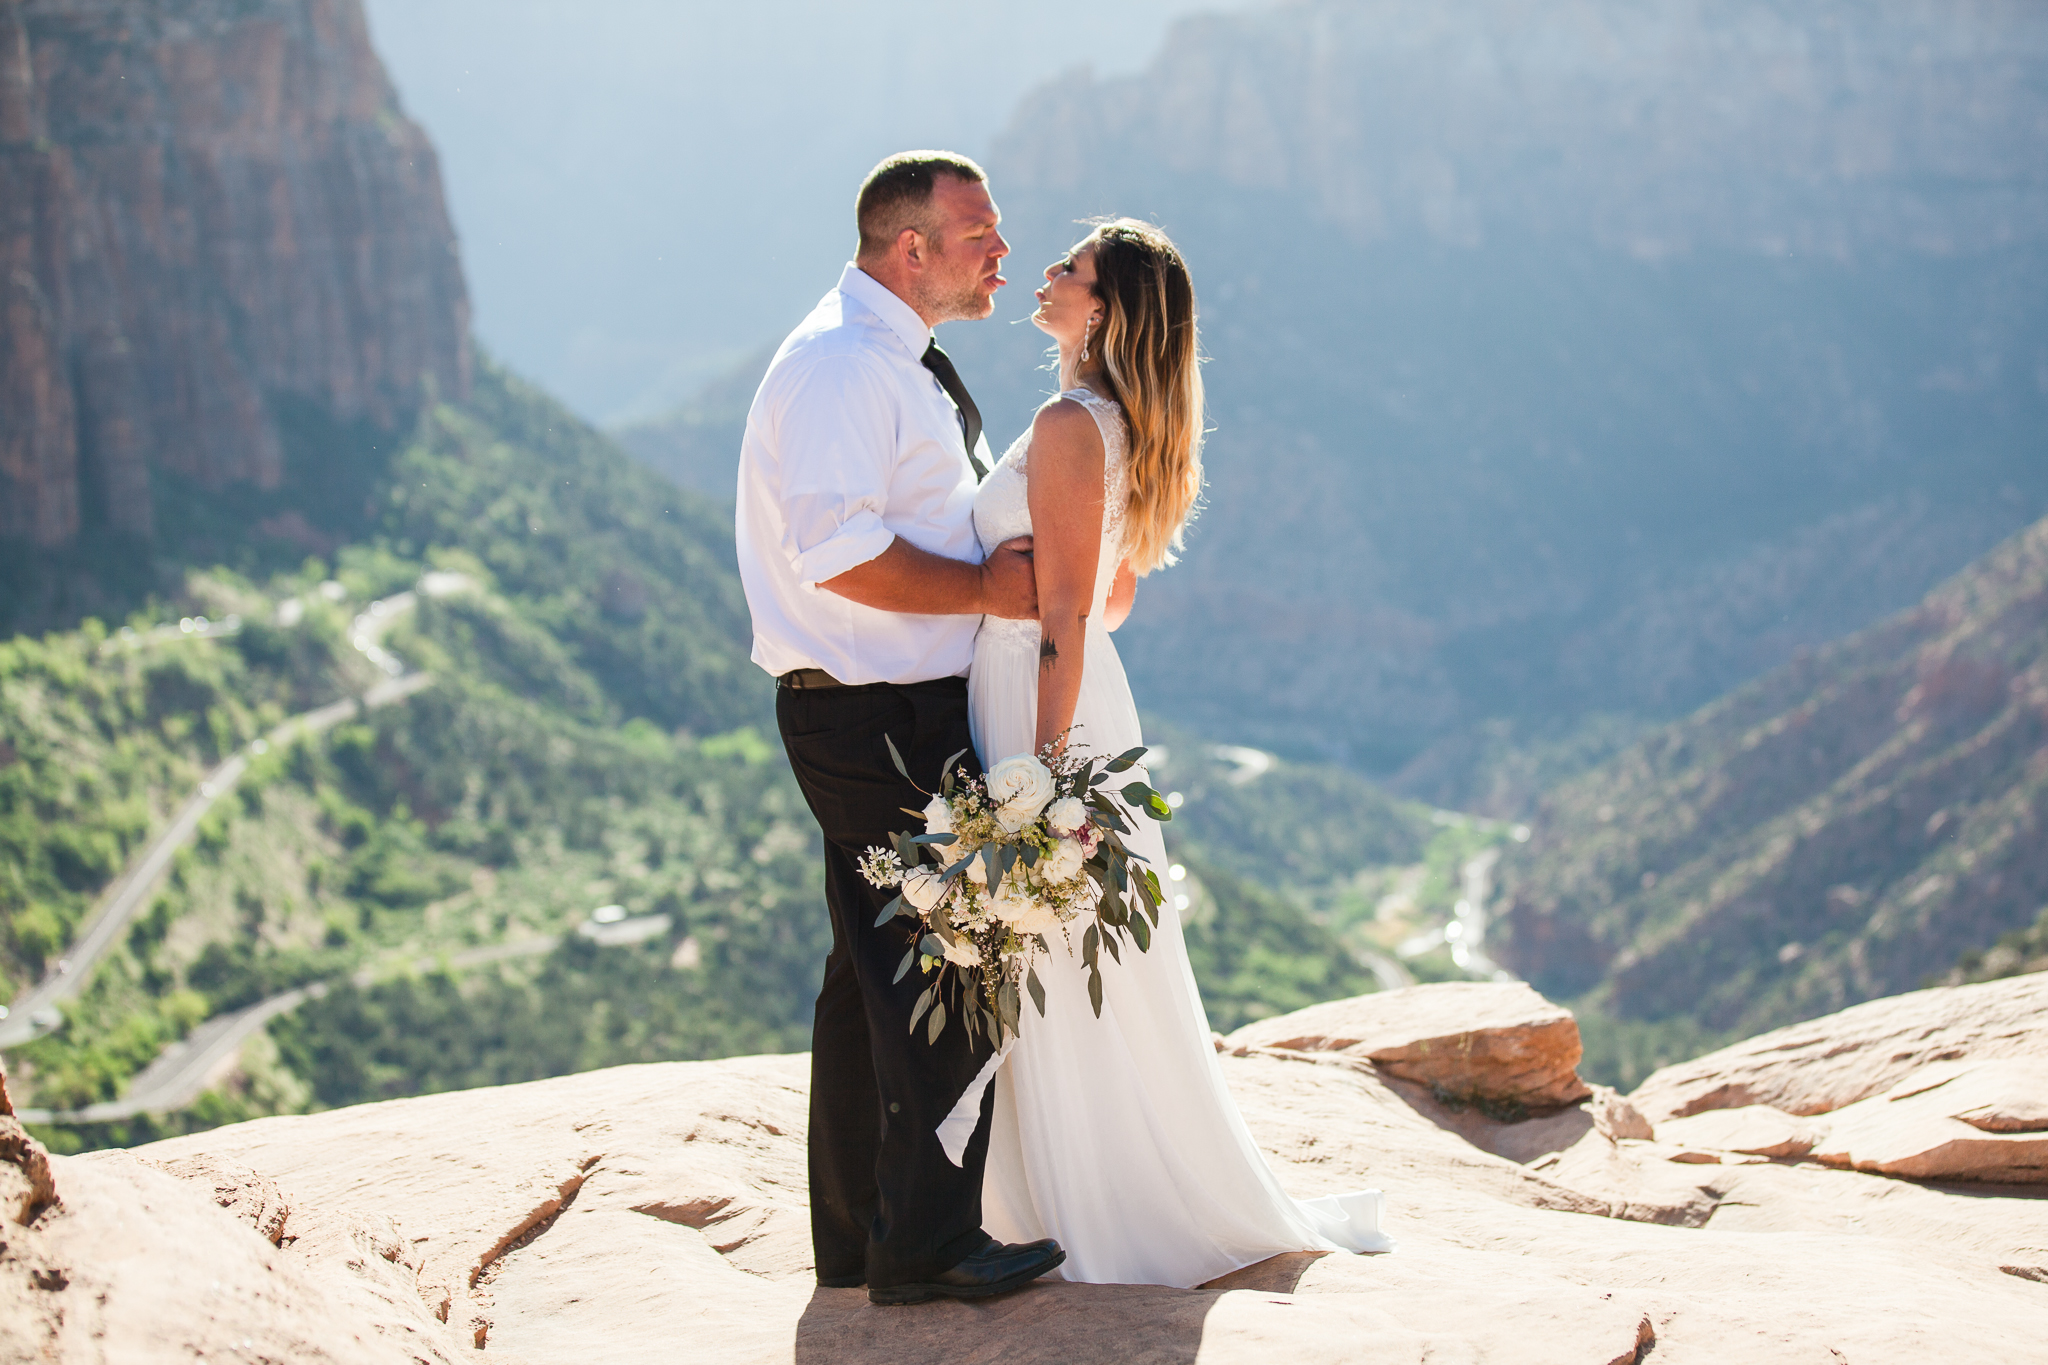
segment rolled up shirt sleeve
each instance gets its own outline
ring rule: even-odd
[[[780,499],[785,521],[781,547],[803,589],[815,592],[826,582],[884,553],[896,537],[882,520],[894,471],[897,417],[888,387],[888,377],[856,355],[820,357],[795,376],[779,407]]]

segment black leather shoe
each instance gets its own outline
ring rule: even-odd
[[[1017,1289],[1063,1264],[1066,1254],[1054,1240],[1047,1239],[1026,1245],[1001,1244],[993,1240],[955,1266],[926,1281],[887,1287],[870,1287],[869,1300],[876,1305],[906,1305],[940,1297],[971,1299],[994,1296]]]

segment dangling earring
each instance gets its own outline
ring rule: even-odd
[[[1089,357],[1089,343],[1092,332],[1093,320],[1092,316],[1086,320],[1084,327],[1084,339],[1079,358],[1080,362],[1085,364]]]

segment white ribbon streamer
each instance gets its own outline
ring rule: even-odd
[[[962,1167],[965,1149],[979,1123],[983,1096],[1016,1042],[1014,1033],[993,1056],[989,1058],[949,1113],[935,1131],[948,1158],[956,1167]]]

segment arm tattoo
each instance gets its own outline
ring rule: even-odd
[[[1057,664],[1059,656],[1059,651],[1053,637],[1047,636],[1042,638],[1039,656],[1041,673]]]

